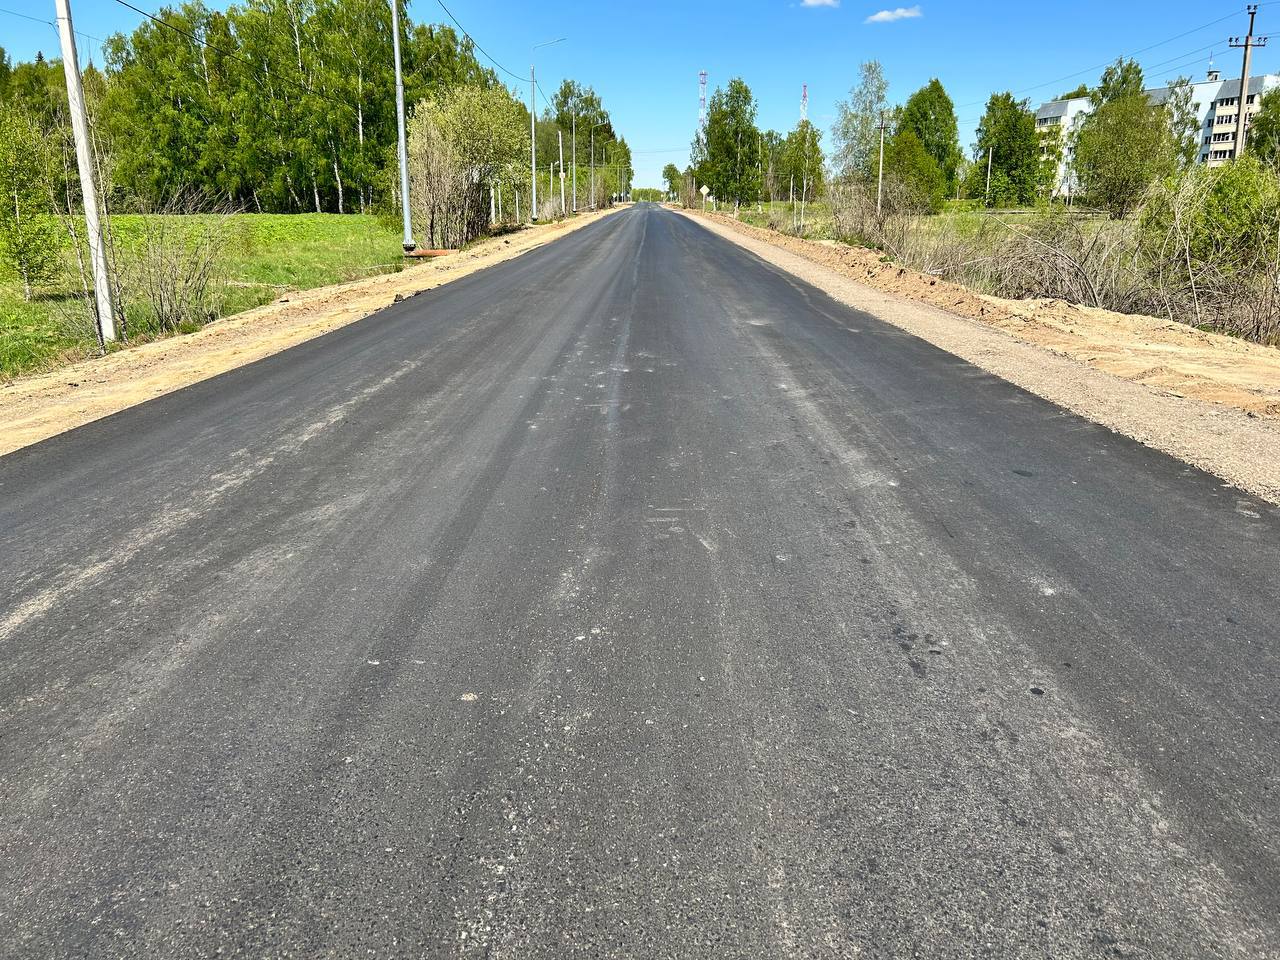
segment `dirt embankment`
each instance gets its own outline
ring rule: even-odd
[[[980,294],[968,288],[883,261],[879,252],[828,241],[811,241],[744,224],[722,214],[699,214],[747,235],[791,251],[878,290],[926,303],[1012,333],[1019,338],[1131,381],[1147,384],[1174,395],[1188,396],[1231,406],[1256,415],[1280,417],[1280,350],[1197,329],[1165,319],[1124,314],[1047,299],[1011,300]]]
[[[869,312],[980,367],[1079,414],[1224,478],[1235,486],[1280,504],[1280,351],[1156,318],[1127,315],[1050,300],[1015,301],[982,295],[964,287],[884,262],[876,252],[829,242],[805,240],[740,223],[727,215],[682,211],[713,230],[851,306]]]
[[[209,324],[196,333],[152,342],[7,383],[0,387],[0,455],[265,357],[355,321],[401,298],[428,290],[541,246],[613,212],[603,211],[487,239],[453,255],[412,265],[403,271],[285,295],[273,303]]]

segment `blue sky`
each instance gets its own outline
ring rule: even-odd
[[[1240,51],[1228,49],[1227,38],[1248,29],[1242,3],[1150,2],[1017,3],[998,0],[982,5],[941,0],[887,0],[881,4],[859,0],[706,0],[701,4],[664,0],[623,8],[582,0],[541,3],[518,0],[444,0],[457,18],[487,52],[512,71],[527,72],[533,44],[565,36],[566,42],[536,51],[539,80],[548,93],[567,75],[596,87],[634,153],[637,185],[657,185],[665,162],[685,163],[698,112],[698,70],[707,70],[709,91],[738,75],[747,81],[760,103],[759,125],[785,131],[797,122],[802,83],[809,84],[810,118],[823,130],[833,122],[836,102],[846,96],[861,61],[874,58],[884,63],[892,100],[898,102],[936,75],[956,102],[966,151],[988,93],[1009,88],[1037,103],[1097,77],[1099,65],[1123,54],[1136,54],[1152,83],[1185,73],[1201,79],[1212,54],[1226,77],[1239,72]],[[51,28],[0,12],[0,44],[16,59],[57,52]],[[97,37],[135,27],[140,17],[111,0],[72,0],[77,29]],[[1280,62],[1280,2],[1261,3],[1257,30],[1277,34],[1277,46],[1255,53],[1253,72],[1275,72]],[[53,19],[53,0],[0,0],[1,9]],[[437,0],[411,0],[415,20],[448,21]],[[160,0],[131,0],[138,7],[158,10]]]

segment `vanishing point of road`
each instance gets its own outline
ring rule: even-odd
[[[673,212],[640,204],[521,257],[402,302],[331,334],[0,459],[0,957],[482,957],[523,958],[1280,957],[1280,515],[1207,475],[1084,420],[821,293]]]

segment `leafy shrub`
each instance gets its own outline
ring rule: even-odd
[[[947,187],[947,178],[945,173],[912,130],[903,128],[886,147],[885,169],[891,178],[897,181],[908,195],[911,206],[937,214],[942,209]]]
[[[1140,204],[1149,186],[1172,170],[1179,152],[1178,144],[1165,110],[1149,101],[1141,92],[1104,103],[1085,119],[1076,137],[1074,165],[1083,192],[1092,203],[1108,211],[1113,218],[1123,218]]]
[[[1233,163],[1215,168],[1196,166],[1164,180],[1152,189],[1138,220],[1139,254],[1151,284],[1162,293],[1164,314],[1189,313],[1197,324],[1208,324],[1248,338],[1271,343],[1280,341],[1280,213],[1280,181],[1273,169],[1248,155]]]

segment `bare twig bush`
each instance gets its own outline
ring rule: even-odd
[[[1151,311],[1260,342],[1280,345],[1280,183],[1274,170],[1248,157],[1214,170],[1195,168],[1152,187],[1138,218],[1141,259],[1159,296],[1159,309]]]
[[[915,199],[912,191],[895,178],[886,177],[878,205],[877,184],[856,180],[850,180],[832,183],[828,192],[833,222],[833,231],[838,238],[882,250],[895,260],[918,269],[930,270],[929,239],[917,226],[925,210]]]
[[[132,328],[160,335],[193,330],[219,316],[225,299],[227,279],[223,252],[230,237],[230,219],[235,211],[226,203],[210,203],[200,194],[184,192],[145,212],[132,236],[120,243],[119,266],[126,309],[136,318]]]
[[[990,254],[977,258],[956,278],[1008,298],[1050,298],[1123,312],[1141,312],[1149,302],[1143,278],[1136,268],[1133,228],[1130,222],[1102,225],[1096,220],[1079,217],[1060,208],[1048,208],[1024,219],[1025,223],[994,216],[985,221],[977,237],[995,233],[990,239]]]
[[[455,149],[437,125],[424,116],[414,118],[411,128],[413,150],[409,153],[410,198],[414,223],[423,231],[426,246],[433,248],[450,248],[460,246],[488,227],[488,188],[474,181]]]
[[[680,202],[685,209],[692,209],[701,207],[703,199],[694,178],[691,174],[686,173],[681,179]]]

